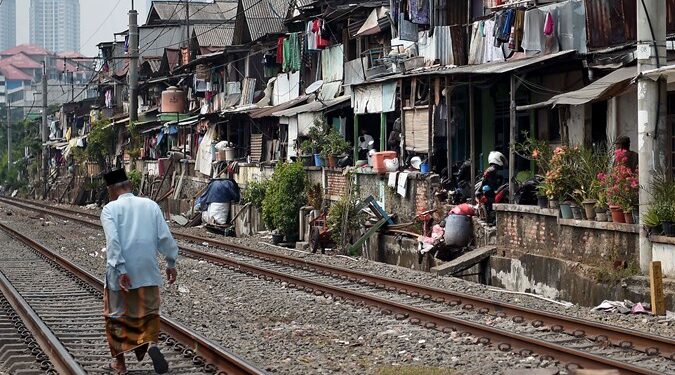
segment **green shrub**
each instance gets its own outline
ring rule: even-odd
[[[252,181],[248,183],[246,189],[244,193],[243,198],[244,203],[250,203],[255,207],[262,208],[264,198],[265,198],[269,183],[268,179],[261,181]]]
[[[142,179],[142,173],[139,171],[135,170],[131,170],[127,175],[132,187],[132,191],[136,193],[139,193],[140,186]]]
[[[86,155],[89,160],[104,165],[109,156],[114,155],[114,146],[116,134],[115,127],[113,126],[108,126],[108,121],[101,121],[93,124],[90,132],[87,138]]]
[[[276,230],[280,233],[286,235],[291,235],[297,232],[299,224],[299,211],[301,207],[305,206],[307,201],[305,192],[306,176],[304,169],[301,163],[280,163],[277,166],[268,186],[262,205],[263,220],[268,228]]]

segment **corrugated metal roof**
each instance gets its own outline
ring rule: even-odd
[[[255,118],[272,117],[274,112],[282,111],[295,106],[306,102],[309,96],[306,95],[302,95],[297,98],[274,106],[269,106],[256,109],[250,112],[250,117]]]
[[[186,18],[186,13],[185,2],[169,1],[153,1],[151,10],[148,15],[147,24],[154,24],[166,22],[183,22]],[[190,2],[189,9],[190,22],[221,22],[226,20],[222,10],[222,5],[217,3],[202,3]],[[224,8],[229,10],[229,6]],[[229,18],[233,18],[231,13]]]
[[[519,111],[559,105],[580,105],[612,97],[625,90],[637,73],[637,67],[628,67],[620,68],[590,84],[580,89],[564,93],[554,96],[550,99],[539,103],[516,107]]]
[[[211,25],[196,25],[194,28],[194,35],[196,35],[197,41],[200,47],[205,47],[209,46],[214,47],[224,47],[232,45],[234,33],[234,25],[221,25],[215,27]]]
[[[183,26],[179,25],[169,25],[165,26],[145,26],[139,27],[139,49],[141,57],[156,56],[162,56],[165,48],[177,48],[185,38],[185,30]]]
[[[587,34],[588,39],[587,44],[589,49],[603,48],[635,41],[637,33],[637,14],[636,1],[632,0],[586,0],[585,3]]]
[[[220,9],[223,16],[226,21],[234,22],[236,18],[237,14],[238,1],[234,0],[217,0],[216,4]]]
[[[351,95],[344,95],[339,97],[329,100],[322,102],[318,101],[314,101],[307,104],[302,105],[285,110],[279,111],[272,113],[273,116],[278,117],[291,117],[301,113],[323,111],[339,105],[345,103],[351,99]]]
[[[252,41],[255,41],[268,34],[274,34],[285,33],[287,30],[284,24],[284,20],[287,14],[290,4],[290,0],[241,0]]]

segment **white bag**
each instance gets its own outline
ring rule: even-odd
[[[221,225],[227,224],[228,222],[231,203],[210,203],[208,209],[209,223],[213,223]]]

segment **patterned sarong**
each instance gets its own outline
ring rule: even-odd
[[[158,342],[160,329],[160,293],[158,285],[133,289],[128,292],[120,291],[114,291],[104,288],[104,313],[106,334],[110,348],[113,357],[126,352],[133,350],[139,361],[142,360],[148,348],[149,343]]]

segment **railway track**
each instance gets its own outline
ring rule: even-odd
[[[94,276],[21,233],[0,223],[0,230],[12,239],[4,238],[6,242],[17,241],[16,245],[10,246],[6,243],[0,250],[0,290],[14,310],[24,323],[43,352],[37,359],[42,361],[41,366],[52,373],[67,374],[84,374],[111,373],[107,366],[111,360],[106,340],[102,316],[102,293],[103,283]],[[195,332],[168,318],[162,316],[160,340],[158,344],[162,349],[170,366],[170,374],[265,374],[262,371]],[[133,374],[153,374],[152,365],[147,360],[141,363],[129,362],[128,367]]]
[[[176,238],[213,247],[219,253],[181,246],[182,255],[199,259],[268,279],[286,282],[290,286],[319,295],[323,294],[355,302],[365,303],[380,308],[384,313],[393,314],[400,319],[408,319],[411,323],[445,331],[456,330],[474,335],[479,343],[495,345],[499,350],[514,350],[524,355],[532,353],[560,361],[568,368],[617,368],[623,373],[655,374],[675,373],[675,340],[585,320],[573,318],[432,287],[425,286],[297,258],[175,232]],[[55,207],[39,202],[22,202],[0,198],[1,202],[83,223],[98,228],[97,215],[66,208]]]

